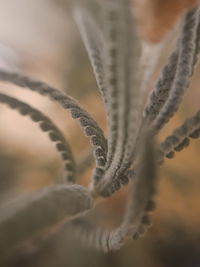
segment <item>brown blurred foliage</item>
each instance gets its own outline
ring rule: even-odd
[[[134,13],[137,20],[139,29],[139,33],[142,39],[148,42],[152,43],[156,43],[162,40],[167,33],[172,29],[180,18],[183,13],[198,4],[198,0],[132,0],[134,7]]]

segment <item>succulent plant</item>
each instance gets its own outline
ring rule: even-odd
[[[140,59],[142,53],[141,44],[136,31],[128,0],[109,0],[98,2],[98,17],[85,5],[77,4],[73,10],[74,17],[79,29],[89,57],[106,112],[108,131],[108,137],[104,135],[103,131],[89,113],[75,100],[63,92],[39,81],[33,80],[20,74],[0,70],[0,81],[11,83],[24,89],[31,90],[56,102],[64,109],[70,110],[72,118],[76,119],[90,141],[96,163],[88,188],[75,184],[78,171],[70,146],[63,135],[48,117],[29,105],[13,97],[0,93],[0,103],[6,104],[11,108],[19,111],[21,115],[28,116],[33,121],[39,124],[41,130],[48,133],[51,141],[55,143],[56,147],[64,162],[64,172],[62,181],[58,184],[50,186],[27,195],[19,197],[0,207],[0,251],[5,254],[22,241],[31,238],[34,234],[39,233],[58,223],[65,221],[64,227],[71,227],[79,238],[86,244],[107,252],[118,249],[129,239],[138,239],[146,230],[150,224],[150,218],[149,214],[155,207],[154,197],[157,185],[157,170],[162,163],[165,157],[170,158],[174,157],[175,153],[189,145],[189,140],[200,137],[200,111],[186,121],[169,136],[159,144],[156,138],[160,131],[175,113],[178,109],[187,88],[194,73],[198,60],[200,48],[200,11],[198,7],[194,8],[186,13],[183,19],[180,37],[175,49],[169,57],[165,65],[162,69],[154,87],[146,101],[148,83],[144,87],[145,74],[152,66],[142,64]],[[83,218],[84,214],[90,212],[98,202],[96,198],[108,198],[130,181],[131,188],[126,210],[121,225],[116,229],[109,231],[98,226],[94,227]]]

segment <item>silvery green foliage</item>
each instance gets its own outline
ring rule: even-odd
[[[179,151],[188,145],[190,138],[196,138],[200,136],[200,112],[187,120],[160,144],[156,145],[156,135],[178,109],[184,93],[188,86],[198,60],[200,48],[200,13],[198,8],[194,8],[183,17],[183,25],[179,40],[175,49],[164,66],[146,105],[144,104],[146,97],[141,89],[144,70],[140,70],[140,45],[132,18],[128,0],[103,0],[98,2],[98,16],[92,12],[88,5],[79,5],[74,8],[74,16],[90,59],[100,93],[106,110],[108,131],[109,136],[105,137],[103,131],[85,109],[80,106],[78,102],[63,92],[39,81],[35,81],[22,75],[0,70],[0,80],[11,83],[24,89],[28,89],[47,97],[56,102],[62,107],[71,111],[72,118],[77,119],[85,134],[90,140],[96,165],[91,178],[91,183],[87,189],[77,185],[66,185],[66,182],[75,182],[76,173],[85,168],[81,165],[77,168],[70,148],[63,135],[48,117],[29,105],[5,94],[0,94],[0,101],[17,110],[23,115],[27,115],[34,121],[39,123],[41,130],[49,132],[51,140],[56,142],[57,150],[62,154],[65,164],[67,175],[62,184],[43,189],[31,194],[0,208],[0,224],[1,250],[9,249],[8,243],[12,242],[17,246],[20,242],[31,238],[30,231],[34,234],[41,232],[58,223],[71,218],[70,222],[66,222],[63,227],[71,227],[79,238],[88,245],[107,252],[107,251],[119,249],[129,238],[137,239],[145,232],[151,222],[149,214],[156,207],[154,198],[157,182],[157,167],[165,157],[170,158],[174,156],[174,151]],[[96,197],[109,197],[126,184],[131,180],[130,195],[126,210],[120,226],[116,229],[110,230],[103,229],[99,226],[93,226],[82,217],[84,213],[90,211]],[[84,164],[91,161],[91,156],[87,154]],[[44,210],[48,214],[38,218],[37,214],[43,214]],[[7,235],[7,231],[18,234]],[[24,219],[30,216],[31,222]]]
[[[96,149],[97,145],[101,152],[102,156],[96,158],[97,164],[101,165],[106,156],[107,146],[107,142],[104,136],[102,131],[95,120],[89,115],[87,111],[82,108],[75,100],[64,93],[44,83],[39,81],[35,81],[27,77],[21,75],[0,71],[0,80],[5,81],[9,81],[18,86],[22,88],[31,90],[40,94],[44,96],[48,96],[52,101],[56,101],[62,108],[71,110],[71,115],[74,119],[78,119],[80,125],[84,130],[85,135],[89,137],[92,145]]]
[[[64,162],[64,171],[63,178],[62,178],[64,182],[73,183],[76,181],[76,166],[75,162],[70,146],[63,135],[60,131],[47,116],[43,115],[41,111],[39,111],[27,104],[12,97],[5,94],[0,93],[0,103],[4,103],[8,105],[11,109],[16,109],[21,115],[25,116],[29,116],[31,120],[39,124],[40,129],[44,132],[47,132],[50,140],[56,143],[56,148]]]
[[[96,188],[102,195],[107,196],[111,194],[123,184],[128,183],[128,179],[127,169],[132,162],[131,158],[133,153],[139,124],[141,119],[141,115],[140,111],[141,101],[139,86],[139,71],[136,67],[140,52],[139,44],[136,39],[136,35],[132,26],[132,18],[130,12],[130,7],[128,1],[105,1],[101,7],[102,23],[98,26],[93,15],[88,13],[82,6],[75,9],[75,17],[88,52],[94,71],[100,91],[102,92],[107,113],[109,134],[108,135],[108,150],[105,167],[100,176],[98,173],[94,175],[94,184]],[[95,36],[99,34],[101,41],[100,45],[101,51],[92,39],[98,40]],[[99,77],[101,77],[102,82],[99,84]],[[98,73],[98,67],[100,70]]]
[[[151,133],[144,133],[142,140],[143,140],[140,146],[139,160],[138,164],[135,169],[135,179],[131,181],[131,191],[127,207],[124,216],[123,220],[121,224],[117,229],[109,231],[110,230],[105,230],[99,227],[97,228],[89,227],[86,222],[82,221],[79,219],[72,222],[72,227],[74,227],[77,235],[81,237],[81,241],[91,246],[106,252],[119,249],[127,240],[131,238],[138,239],[140,235],[144,233],[150,222],[149,212],[154,208],[153,200],[155,192],[157,177],[155,171],[155,155],[153,139]],[[148,150],[148,153],[145,152]]]
[[[164,140],[159,146],[160,151],[166,156],[169,155],[173,155],[175,150],[176,152],[180,151],[189,145],[190,139],[191,138],[198,138],[200,135],[200,111],[198,111],[194,116],[186,120],[179,128],[175,129],[173,133]]]
[[[0,247],[1,255],[7,252],[8,248],[10,249],[20,242],[26,240],[59,223],[63,220],[68,220],[77,214],[82,213],[92,208],[93,204],[93,200],[90,195],[87,189],[78,185],[67,185],[64,184],[60,185],[49,186],[39,190],[37,192],[24,195],[14,199],[0,207]]]
[[[199,10],[193,9],[186,14],[183,25],[182,33],[177,45],[176,49],[169,58],[168,64],[164,67],[160,77],[157,82],[155,89],[152,94],[150,98],[150,102],[146,109],[146,114],[147,119],[154,120],[153,125],[155,132],[159,131],[164,125],[174,114],[177,111],[180,104],[186,88],[189,86],[190,79],[195,67],[199,53]]]

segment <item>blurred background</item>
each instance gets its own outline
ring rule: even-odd
[[[2,266],[33,266],[44,267],[65,266],[76,267],[89,266],[93,267],[130,266],[169,267],[167,266],[195,267],[200,266],[200,147],[200,140],[193,140],[188,148],[177,154],[173,160],[166,160],[165,164],[159,170],[159,185],[157,197],[157,208],[152,217],[153,225],[145,236],[139,240],[130,242],[117,252],[105,254],[86,247],[73,237],[73,233],[64,228],[26,244]],[[106,133],[106,122],[104,110],[86,53],[71,14],[71,7],[75,0],[0,0],[0,68],[19,72],[44,81],[63,90],[80,101],[80,102],[98,122]],[[25,192],[31,192],[53,183],[62,171],[61,161],[48,137],[26,118],[19,115],[2,104],[0,110],[0,203],[3,204],[11,198]],[[160,1],[147,0],[143,1],[133,0],[133,11],[137,19],[139,33],[145,42],[149,42],[150,51],[163,42],[165,43],[161,56],[150,81],[149,90],[158,75],[160,69],[173,45],[175,39],[175,33],[169,33],[175,26],[184,10],[191,7],[195,1],[182,1],[186,4],[181,6],[180,1],[166,1],[167,12],[173,12],[173,23],[170,15],[163,22],[163,18],[155,15],[164,11]],[[48,100],[33,93],[8,84],[0,83],[0,91],[15,96],[38,108],[51,117],[68,139],[78,162],[82,160],[90,151],[89,143],[77,125],[66,112]],[[116,226],[120,223],[126,202],[127,188],[125,188],[109,199],[102,202],[90,216],[90,220],[95,224],[111,228]],[[160,141],[187,118],[195,113],[200,107],[199,103],[200,95],[199,87],[200,81],[200,70],[198,67],[191,86],[187,91],[179,112],[170,122],[161,133]],[[78,182],[86,186],[90,179],[91,169],[81,173]],[[145,19],[152,30],[146,30],[144,26]]]

